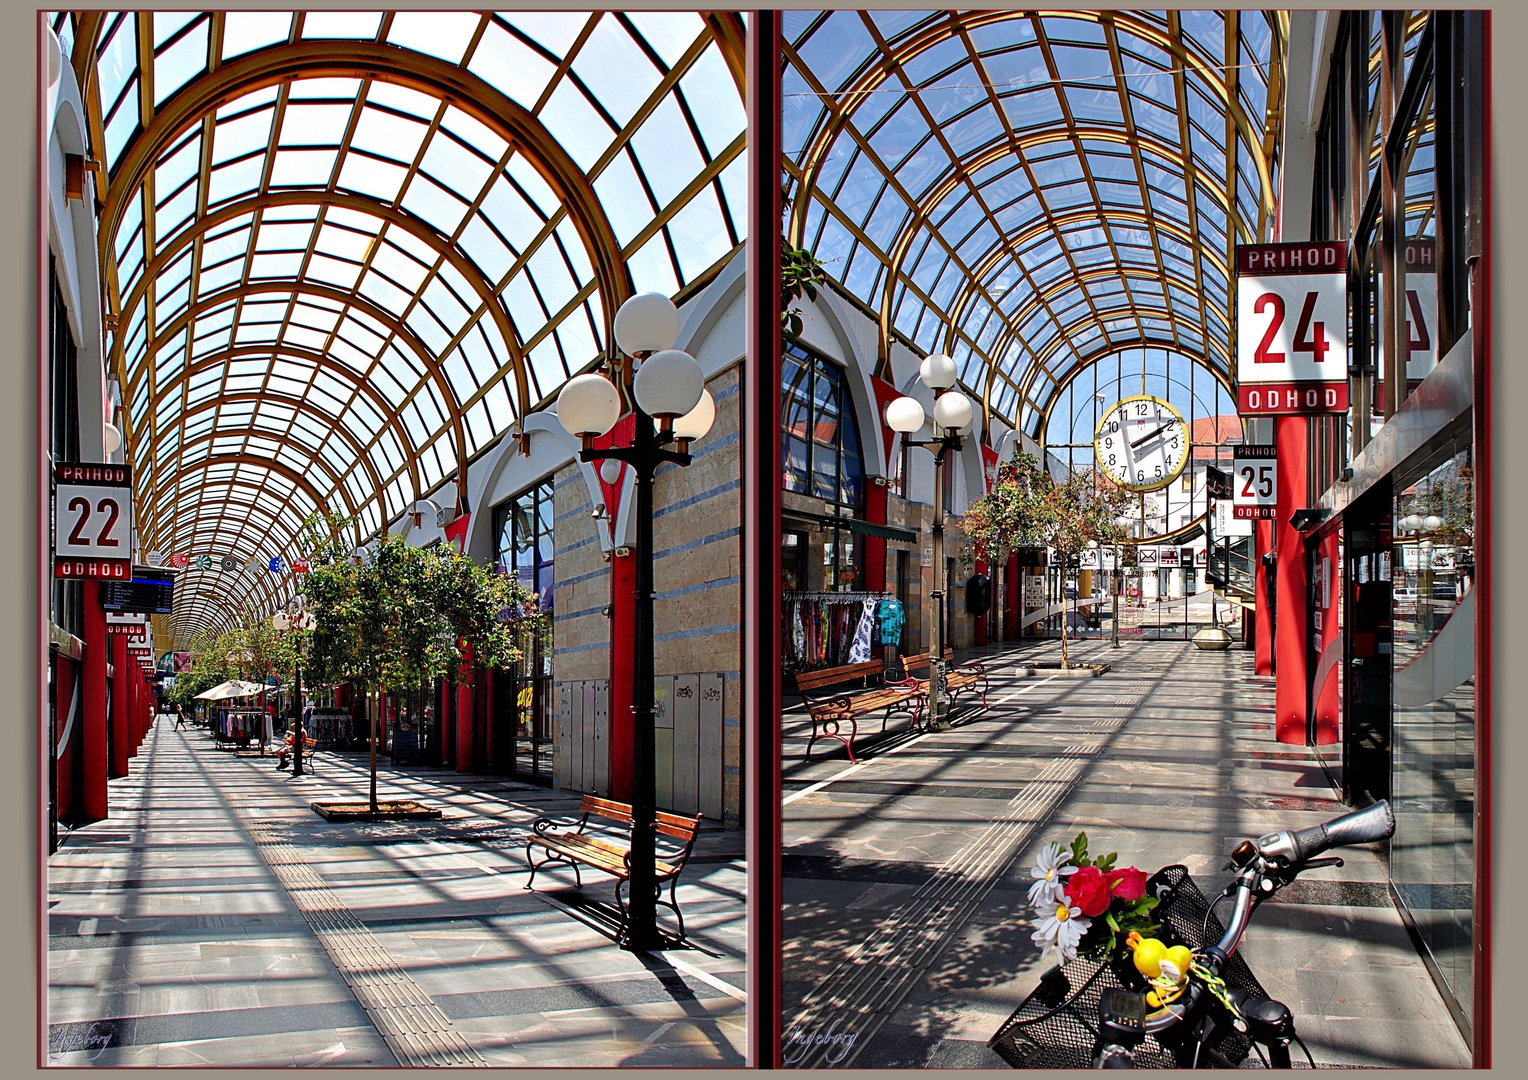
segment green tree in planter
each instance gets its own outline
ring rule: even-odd
[[[1115,521],[1131,503],[1132,495],[1109,482],[1096,467],[1074,472],[1058,484],[1033,456],[1015,446],[1013,458],[1000,464],[991,490],[971,503],[959,522],[976,559],[1000,560],[1019,547],[1048,547],[1055,550],[1062,568],[1091,542],[1106,546],[1124,539],[1125,533]],[[1069,668],[1067,629],[1063,599],[1062,638],[1062,667]]]
[[[519,658],[519,631],[538,627],[545,617],[536,611],[536,599],[513,579],[495,574],[444,544],[422,549],[408,544],[397,534],[385,534],[365,557],[355,558],[341,539],[346,522],[330,521],[329,536],[310,530],[310,569],[300,588],[315,622],[307,665],[315,681],[352,681],[370,692],[405,692],[446,674],[464,660],[464,644],[486,666],[507,666]],[[376,811],[377,710],[372,716],[370,806]]]

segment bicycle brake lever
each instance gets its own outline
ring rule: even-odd
[[[1330,866],[1340,867],[1344,866],[1344,860],[1340,857],[1324,857],[1308,860],[1301,865],[1300,870]]]

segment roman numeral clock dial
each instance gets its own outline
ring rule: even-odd
[[[1149,395],[1139,395],[1121,400],[1106,410],[1095,434],[1094,446],[1099,466],[1116,484],[1133,491],[1150,491],[1164,487],[1181,473],[1188,459],[1189,439],[1186,425],[1180,414],[1166,401]]]

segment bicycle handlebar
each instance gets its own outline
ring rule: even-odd
[[[1294,832],[1293,838],[1296,855],[1295,862],[1302,863],[1331,848],[1372,842],[1390,837],[1395,832],[1395,816],[1387,800],[1381,800],[1363,810],[1345,815],[1323,824]]]

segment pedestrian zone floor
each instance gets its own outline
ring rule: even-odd
[[[360,753],[319,752],[316,775],[294,779],[265,758],[218,750],[203,730],[175,731],[164,717],[131,761],[129,776],[109,782],[109,819],[70,831],[48,863],[48,1021],[50,1064],[155,1066],[418,1065],[736,1067],[744,1064],[744,869],[742,833],[706,825],[677,891],[687,936],[663,951],[635,955],[616,947],[612,877],[585,869],[580,891],[569,869],[542,869],[528,892],[525,839],[538,815],[576,816],[577,798],[495,776],[463,775],[449,769],[379,762],[379,799],[415,799],[444,811],[434,822],[329,823],[308,808],[311,800],[365,800],[368,758]],[[669,911],[659,907],[660,928],[677,931]]]
[[[873,719],[851,765],[838,742],[818,740],[804,761],[811,722],[796,708],[784,720],[782,995],[788,1058],[795,1046],[803,1063],[852,1067],[1004,1067],[987,1044],[1049,969],[1030,938],[1029,871],[1043,845],[1087,832],[1091,853],[1119,852],[1119,863],[1148,871],[1182,862],[1210,899],[1227,883],[1226,856],[1237,841],[1280,828],[1304,828],[1345,813],[1313,749],[1274,741],[1273,679],[1256,677],[1250,651],[1201,652],[1186,642],[1110,642],[1092,639],[1071,645],[1071,656],[1113,665],[1096,679],[1023,674],[1022,662],[1059,658],[1059,642],[1006,643],[960,654],[987,663],[993,682],[985,711],[963,696],[951,731],[912,734],[906,718],[893,718],[883,739]],[[1383,850],[1343,849],[1344,867],[1312,870],[1257,910],[1240,950],[1270,995],[1291,1007],[1301,1036],[1320,1065],[1468,1068],[1469,1052],[1389,896]],[[807,1040],[830,1029],[839,1041],[823,1044]]]

